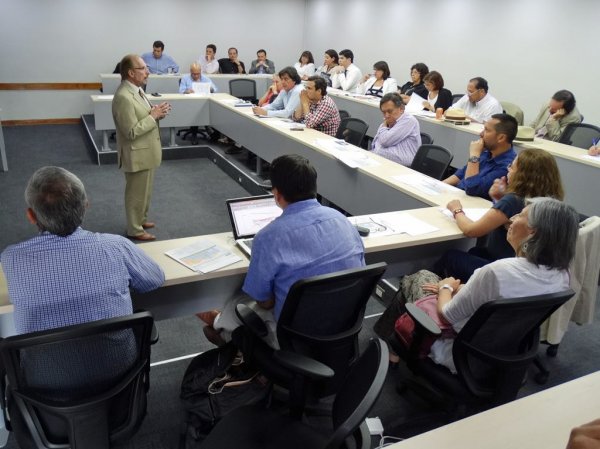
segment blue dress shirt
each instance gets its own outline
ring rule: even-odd
[[[181,78],[179,89],[179,93],[183,93],[187,90],[193,88],[193,82],[202,83],[210,83],[211,87],[211,93],[218,92],[218,88],[211,79],[203,74],[200,75],[200,79],[198,81],[194,81],[191,76],[191,74],[187,74]]]
[[[467,166],[466,165],[462,168],[456,171],[455,174],[461,181],[456,186],[465,191],[468,195],[481,197],[490,200],[488,193],[495,179],[500,178],[507,175],[508,169],[508,165],[516,158],[516,153],[512,146],[509,150],[493,158],[491,152],[485,148],[481,155],[479,165],[479,173],[468,178],[464,178]]]
[[[321,205],[314,199],[289,204],[284,210],[282,214],[259,232],[254,239],[249,269],[242,290],[259,302],[275,298],[274,317],[278,319],[290,287],[298,280],[317,275],[325,274],[346,269],[364,266],[364,246],[358,233],[349,220],[336,210]]]
[[[288,91],[282,90],[271,104],[264,106],[267,111],[267,115],[271,117],[275,117],[290,118],[300,103],[300,93],[304,88],[302,84],[298,84]]]
[[[94,233],[79,228],[69,236],[62,237],[46,232],[23,242],[7,247],[1,255],[1,262],[7,281],[9,297],[14,306],[14,318],[17,334],[26,333],[131,314],[132,306],[129,288],[142,293],[158,288],[164,283],[164,274],[161,268],[133,243],[118,235]]]
[[[146,64],[151,74],[167,74],[169,73],[168,69],[171,68],[173,73],[179,73],[179,67],[173,58],[163,52],[160,58],[156,59],[151,51],[147,53],[144,53],[141,57]]]

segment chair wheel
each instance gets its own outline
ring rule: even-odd
[[[539,372],[541,373],[537,373],[534,377],[535,382],[540,385],[543,385],[547,383],[549,376],[549,374],[547,373]]]
[[[556,357],[558,350],[558,344],[552,344],[547,347],[546,352],[547,356],[552,357]]]

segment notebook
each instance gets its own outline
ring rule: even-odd
[[[246,254],[250,256],[254,236],[263,228],[276,218],[281,215],[282,209],[277,206],[273,195],[262,195],[258,196],[239,198],[226,200],[229,215],[231,222],[234,238],[239,248]]]

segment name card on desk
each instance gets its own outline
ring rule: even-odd
[[[362,168],[380,166],[379,162],[369,156],[369,153],[363,149],[347,143],[343,140],[337,139],[316,139],[314,144],[326,150],[339,161],[351,168]]]

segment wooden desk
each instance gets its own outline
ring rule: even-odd
[[[575,147],[541,139],[537,139],[532,143],[515,143],[514,148],[518,152],[526,148],[538,148],[543,149],[555,156],[560,171],[565,193],[565,201],[574,207],[581,213],[589,216],[600,215],[600,195],[596,194],[594,187],[600,174],[600,164],[581,158],[588,152]],[[459,126],[422,116],[415,116],[419,121],[421,131],[432,136],[435,144],[443,146],[452,152],[454,156],[453,165],[461,168],[466,162],[469,155],[469,145],[471,141],[478,139],[478,135],[483,130],[483,125],[474,123],[466,126]],[[356,98],[340,92],[332,91],[330,95],[340,109],[345,109],[354,117],[360,118],[369,124],[368,135],[374,136],[382,121],[382,117],[377,100],[367,100]]]
[[[182,78],[182,74],[164,74],[166,75],[149,74],[146,86],[146,91],[148,94],[156,92],[161,93],[178,93],[179,89],[180,79]],[[121,82],[121,74],[100,74],[102,85],[102,93],[106,95],[112,95],[115,93]]]
[[[134,307],[151,310],[157,320],[190,314],[222,306],[225,301],[239,292],[249,265],[249,259],[236,248],[231,232],[217,234],[161,241],[140,244],[139,247],[161,266],[165,273],[166,281],[160,289],[141,295],[133,295]],[[424,221],[438,228],[435,232],[415,237],[404,234],[374,238],[370,237],[363,239],[365,246],[367,263],[386,261],[389,265],[386,275],[391,276],[413,272],[431,265],[443,251],[452,248],[466,249],[474,244],[474,240],[465,238],[454,223],[435,208],[425,208],[402,212]],[[241,261],[211,273],[203,274],[194,272],[165,255],[165,251],[185,246],[196,240],[204,238],[208,239],[230,250],[241,257]],[[0,269],[0,317],[3,321],[0,325],[1,336],[6,336],[10,333],[13,307],[9,301],[6,280]]]
[[[7,162],[5,145],[2,128],[1,121],[1,115],[0,117],[0,168],[4,171],[8,171],[8,167]],[[0,114],[2,110],[0,108]]]
[[[498,407],[389,446],[394,449],[430,449],[434,448],[459,449],[565,449],[572,428],[591,421],[600,417],[600,372],[591,374]]]

